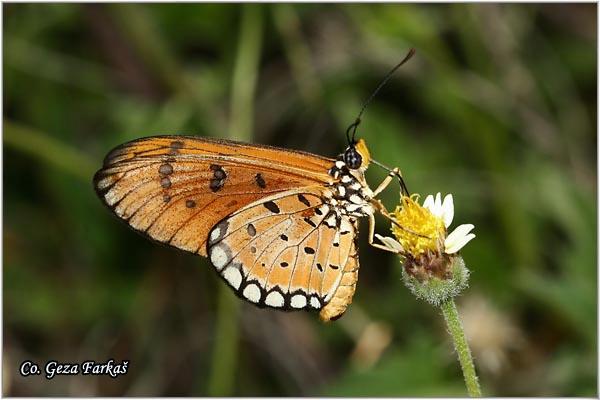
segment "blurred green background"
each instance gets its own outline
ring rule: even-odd
[[[439,311],[413,298],[401,282],[399,260],[367,246],[365,223],[361,237],[361,272],[354,303],[342,320],[324,325],[312,313],[285,313],[257,309],[233,297],[206,261],[147,241],[114,218],[96,197],[90,180],[109,149],[132,138],[170,133],[228,137],[304,150],[333,157],[345,148],[344,131],[383,76],[414,45],[418,54],[400,70],[367,109],[359,131],[378,161],[401,168],[413,193],[453,193],[456,206],[455,223],[474,223],[477,237],[462,253],[472,271],[471,286],[458,301],[486,396],[595,396],[597,392],[597,270],[596,5],[527,4],[243,5],[4,4],[3,230],[4,266],[3,394],[15,396],[66,395],[216,395],[453,396],[467,393]],[[22,360],[75,362],[131,359],[128,375],[116,379],[85,376],[44,378],[18,376]],[[396,187],[382,197],[390,209],[399,201]],[[372,167],[368,177],[373,187],[385,174]],[[386,234],[390,226],[381,218],[378,232]]]

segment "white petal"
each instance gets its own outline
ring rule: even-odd
[[[390,237],[384,237],[378,234],[375,234],[375,237],[391,250],[392,250],[399,253],[399,252],[403,252],[403,249],[400,243],[394,239]]]
[[[476,236],[468,233],[475,227],[471,224],[464,224],[457,227],[453,232],[449,234],[445,240],[445,252],[448,254],[456,253],[458,251],[467,243]]]
[[[445,196],[442,206],[442,209],[441,216],[444,221],[445,226],[447,229],[450,225],[453,219],[454,213],[454,209],[453,198],[451,194],[449,194]]]
[[[438,192],[435,197],[433,204],[429,209],[433,215],[437,217],[441,217],[442,209],[441,194]]]
[[[423,207],[431,211],[433,210],[434,204],[434,198],[432,195],[428,195],[425,200],[423,204]]]
[[[474,238],[476,237],[476,235],[472,233],[462,237],[460,241],[458,241],[454,242],[451,246],[447,246],[445,250],[445,253],[449,254],[453,254],[457,252],[463,248],[466,244]]]
[[[459,236],[464,236],[474,229],[474,225],[472,224],[461,224],[451,233],[447,236],[446,240],[451,240],[451,238]]]

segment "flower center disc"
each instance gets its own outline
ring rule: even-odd
[[[445,236],[445,227],[442,218],[437,217],[428,210],[417,203],[418,197],[412,198],[413,197],[402,196],[401,203],[391,215],[395,218],[397,222],[402,228],[392,224],[392,232],[405,250],[416,258],[428,251],[439,252],[443,249],[443,240]],[[413,232],[417,233],[424,236],[415,235]]]

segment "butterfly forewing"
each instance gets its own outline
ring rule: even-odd
[[[326,172],[332,160],[301,152],[290,151],[264,146],[247,145],[229,141],[200,139],[191,137],[168,136],[141,139],[119,146],[106,157],[103,168],[95,175],[95,184],[98,194],[115,213],[132,227],[156,240],[190,252],[206,255],[206,240],[208,233],[221,219],[244,206],[269,195],[301,187],[320,185],[330,179]]]

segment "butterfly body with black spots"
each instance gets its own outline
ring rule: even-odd
[[[372,192],[363,176],[371,158],[363,140],[351,144],[336,160],[298,151],[229,141],[186,136],[155,136],[132,141],[117,147],[106,156],[103,167],[94,176],[94,186],[100,198],[116,215],[134,229],[154,240],[208,258],[219,274],[240,297],[258,306],[287,310],[318,309],[323,320],[335,320],[343,314],[352,300],[358,277],[359,266],[357,248],[358,218],[368,217],[370,222],[370,243],[372,243],[374,216],[378,203],[374,198],[383,186]]]

